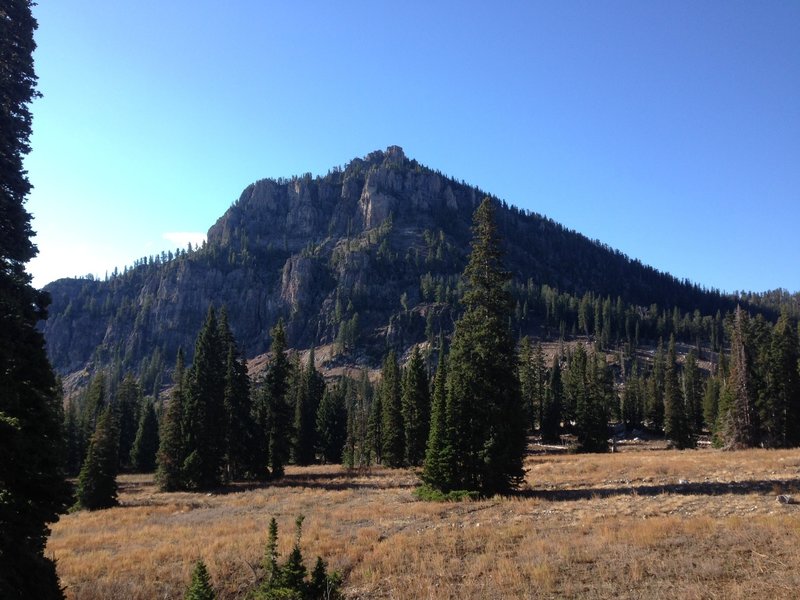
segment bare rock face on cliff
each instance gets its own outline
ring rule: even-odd
[[[372,153],[322,177],[304,176],[252,183],[208,231],[207,244],[198,249],[144,259],[106,281],[64,279],[46,286],[53,299],[49,319],[42,324],[51,360],[61,375],[101,368],[157,373],[171,366],[180,346],[191,360],[194,340],[210,305],[226,308],[231,326],[244,356],[253,357],[269,348],[268,330],[281,318],[286,322],[290,345],[296,348],[335,343],[344,352],[351,351],[362,360],[377,364],[388,346],[404,347],[450,330],[458,310],[460,275],[468,256],[472,212],[486,194],[408,159],[400,147]],[[498,201],[498,226],[506,244],[506,261],[517,283],[531,294],[531,284],[553,286],[572,293],[623,294],[626,300],[647,306],[655,301],[696,306],[701,293],[534,213],[523,212]]]

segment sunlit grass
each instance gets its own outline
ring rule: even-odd
[[[633,598],[648,597],[715,598],[792,597],[800,585],[800,558],[796,551],[800,537],[800,505],[776,504],[775,495],[800,490],[800,451],[753,451],[729,453],[708,450],[683,452],[659,450],[604,455],[532,455],[526,460],[527,486],[519,495],[458,502],[422,502],[414,495],[419,480],[412,471],[379,469],[353,476],[336,465],[288,469],[286,482],[271,487],[241,488],[222,494],[158,493],[149,477],[122,476],[119,508],[66,515],[54,527],[47,551],[58,559],[58,570],[70,599],[180,598],[195,559],[205,560],[221,598],[240,598],[257,577],[270,517],[275,516],[280,527],[279,546],[283,556],[291,549],[295,516],[305,514],[302,545],[309,564],[318,554],[346,575],[345,592],[352,598]]]

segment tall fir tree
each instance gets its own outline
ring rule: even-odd
[[[142,396],[141,388],[131,373],[127,373],[117,388],[113,398],[113,405],[119,427],[119,455],[120,469],[129,469],[131,465],[130,455],[138,428],[139,414],[141,410]]]
[[[422,478],[427,485],[439,487],[444,487],[441,482],[455,481],[454,441],[451,436],[447,415],[447,394],[446,390],[447,372],[447,364],[444,337],[440,334],[438,363],[433,382],[433,388],[429,434],[426,449],[426,453]]]
[[[558,356],[554,356],[553,363],[550,372],[550,377],[549,384],[545,393],[544,403],[541,420],[541,437],[542,443],[550,444],[560,442],[561,414],[564,393],[561,375],[561,370],[560,361]]]
[[[575,361],[576,367],[575,376],[580,378],[580,370],[583,369],[582,383],[583,389],[578,396],[576,411],[576,433],[579,451],[586,452],[606,452],[608,448],[608,408],[613,391],[613,381],[607,364],[604,355],[596,352],[583,358],[580,354],[586,354],[579,345],[575,353],[580,357]]]
[[[197,337],[193,363],[187,371],[183,412],[183,432],[187,455],[183,467],[185,485],[192,489],[213,489],[223,482],[224,428],[219,425],[224,423],[225,361],[219,334],[216,312],[212,305],[208,310],[205,322]]]
[[[299,384],[295,392],[293,456],[295,464],[302,465],[312,464],[316,459],[317,437],[316,421],[317,413],[325,391],[325,382],[321,373],[316,369],[314,348],[312,347],[309,353],[308,361],[298,377]]]
[[[269,478],[277,479],[283,476],[285,466],[289,459],[292,434],[292,414],[288,397],[289,381],[291,374],[291,366],[286,351],[286,336],[283,322],[281,319],[271,331],[272,343],[271,349],[272,357],[267,373],[264,390],[266,409],[266,434],[269,465]]]
[[[649,428],[654,431],[659,431],[663,430],[664,422],[664,381],[666,360],[663,348],[663,340],[659,339],[658,344],[654,358],[652,373],[648,379],[647,392],[647,400],[645,416],[646,421]]]
[[[731,341],[731,360],[730,371],[723,398],[720,403],[719,420],[720,418],[719,434],[726,449],[735,449],[751,447],[755,444],[757,436],[755,405],[755,391],[752,384],[750,349],[746,346],[746,330],[748,318],[738,305],[733,318]]]
[[[47,317],[48,294],[35,290],[24,265],[38,253],[32,239],[31,217],[23,205],[31,188],[22,160],[30,150],[32,118],[28,105],[38,96],[33,61],[35,21],[30,0],[7,0],[2,4],[0,23],[0,204],[0,362],[0,529],[0,597],[12,600],[31,598],[46,600],[63,597],[53,561],[43,555],[49,524],[56,521],[68,502],[69,492],[64,476],[61,398],[57,395],[55,377],[46,356],[43,336],[37,328],[38,321]]]
[[[202,560],[198,560],[195,564],[192,574],[191,579],[184,596],[184,600],[216,600],[216,594],[212,585],[210,575],[205,564]]]
[[[452,479],[433,483],[439,489],[461,489],[478,491],[485,494],[508,491],[523,479],[522,460],[525,447],[525,428],[522,403],[516,369],[518,363],[514,340],[509,324],[513,315],[513,303],[505,283],[511,278],[504,268],[492,201],[486,197],[477,209],[474,217],[472,250],[464,274],[466,289],[463,299],[465,311],[456,324],[448,365],[447,396],[447,425],[456,433],[454,455],[456,468],[452,473]]]
[[[769,350],[769,363],[765,393],[765,399],[762,403],[760,419],[768,445],[779,446],[796,446],[800,444],[800,373],[798,369],[800,358],[800,351],[796,327],[790,318],[788,313],[785,309],[781,314],[772,332]]]
[[[119,464],[119,428],[113,409],[109,406],[102,412],[90,441],[86,457],[78,477],[78,483],[76,491],[76,508],[92,510],[108,508],[118,505],[116,480]]]
[[[340,383],[330,388],[326,388],[316,414],[316,442],[319,453],[325,463],[337,463],[342,462],[344,446],[348,435],[348,413],[346,404],[347,386]],[[355,428],[354,422],[349,426]]]
[[[253,453],[254,435],[250,389],[250,382],[245,361],[241,358],[238,346],[229,325],[226,307],[222,306],[220,313],[218,328],[221,347],[225,362],[223,402],[224,421],[223,446],[223,465],[226,480],[234,480],[242,478],[248,471]]]
[[[185,488],[183,467],[187,452],[183,429],[183,420],[185,389],[184,355],[182,349],[178,350],[173,379],[173,390],[162,420],[160,431],[159,449],[157,455],[156,481],[162,491],[173,491]]]
[[[664,386],[664,434],[679,449],[694,447],[694,440],[691,434],[690,425],[684,400],[679,387],[676,356],[675,339],[673,334],[670,339],[665,367]]]
[[[424,361],[418,346],[415,346],[403,374],[402,389],[402,415],[404,424],[405,440],[405,463],[411,466],[420,466],[424,460],[430,421],[430,396],[427,372]]]
[[[135,472],[147,473],[154,472],[156,465],[156,457],[159,446],[159,436],[158,421],[153,401],[146,400],[140,416],[136,434],[130,454],[131,467]]]
[[[402,412],[401,384],[399,369],[394,351],[390,351],[384,360],[380,388],[381,403],[382,411],[381,415],[382,445],[382,460],[385,465],[391,467],[399,467],[404,464],[405,450],[405,436]]]
[[[693,348],[686,356],[682,379],[682,391],[689,419],[689,423],[691,431],[698,435],[702,432],[704,422],[703,413],[703,383],[697,361],[697,354]]]

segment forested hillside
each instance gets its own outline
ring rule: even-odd
[[[207,244],[143,258],[101,280],[91,278],[58,280],[45,287],[53,298],[49,319],[42,324],[50,359],[59,374],[108,369],[118,375],[131,370],[141,377],[148,394],[167,381],[179,347],[191,363],[194,336],[201,326],[209,306],[226,307],[232,329],[246,358],[260,355],[270,346],[269,329],[281,318],[285,319],[288,345],[294,349],[334,343],[343,361],[378,366],[387,346],[401,351],[442,331],[448,336],[461,309],[461,273],[466,263],[472,214],[485,193],[408,159],[397,146],[355,160],[320,177],[304,176],[253,183],[209,230]],[[556,338],[579,334],[598,335],[606,342],[666,339],[671,333],[691,343],[719,344],[724,314],[736,307],[735,299],[660,272],[543,217],[495,200],[499,234],[503,241],[515,305],[513,328],[517,333]],[[797,312],[797,297],[749,296],[746,305],[774,319],[779,303],[790,303]]]

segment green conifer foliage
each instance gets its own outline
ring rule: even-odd
[[[418,347],[415,346],[408,364],[405,369],[403,376],[402,389],[402,412],[405,435],[405,463],[412,466],[418,466],[422,464],[425,456],[425,449],[429,432],[430,408],[431,402],[427,374],[424,361]]]
[[[115,417],[111,407],[107,407],[98,419],[95,431],[90,440],[88,451],[79,475],[76,493],[76,508],[92,510],[108,508],[118,505],[116,477],[118,470],[119,432]]]
[[[453,449],[453,443],[450,438],[447,417],[446,392],[447,366],[443,335],[439,337],[439,354],[437,368],[434,376],[430,426],[422,478],[427,485],[438,487],[447,491],[442,482],[455,481]]]
[[[185,388],[185,380],[183,350],[179,349],[173,378],[174,386],[172,394],[165,411],[160,429],[159,449],[157,455],[157,463],[156,480],[161,491],[170,491],[185,489],[183,467],[187,453],[183,430],[183,419]]]
[[[596,353],[590,356],[585,354],[582,346],[578,346],[573,357],[576,366],[574,376],[580,380],[580,370],[583,369],[582,388],[578,396],[576,412],[576,433],[578,444],[578,450],[584,452],[606,452],[608,448],[608,407],[613,396],[613,380],[603,355]]]
[[[390,467],[399,467],[404,464],[405,450],[405,439],[404,424],[402,416],[402,405],[400,379],[400,375],[395,352],[391,350],[383,362],[382,377],[380,391],[382,412],[381,416],[382,426],[382,459],[384,464]]]
[[[546,390],[542,412],[541,429],[541,435],[542,443],[546,443],[551,444],[560,442],[561,414],[564,393],[562,382],[560,361],[558,356],[554,356],[552,368],[551,366],[549,384]]]
[[[727,396],[720,401],[720,426],[718,432],[726,449],[734,449],[752,447],[756,440],[755,390],[752,382],[751,367],[751,349],[746,346],[746,328],[748,324],[748,316],[737,306],[734,316],[731,340],[731,360],[730,371],[724,392]]]
[[[472,250],[464,275],[467,286],[463,299],[465,311],[456,326],[448,362],[447,396],[446,409],[448,426],[452,431],[453,456],[456,468],[449,473],[453,478],[431,483],[441,490],[465,489],[488,494],[507,491],[522,479],[522,458],[525,447],[525,426],[516,368],[517,360],[514,341],[509,325],[513,312],[513,304],[506,286],[510,276],[504,269],[492,202],[487,198],[479,205],[474,218]]]
[[[241,357],[236,341],[228,323],[227,311],[224,305],[220,311],[218,328],[221,347],[220,354],[224,359],[224,385],[223,398],[224,430],[222,438],[223,450],[223,467],[225,478],[229,480],[241,479],[248,471],[254,454],[254,430],[252,418],[252,407],[250,391],[250,382],[245,361]]]
[[[796,446],[800,444],[800,373],[797,368],[800,357],[800,350],[798,342],[797,329],[790,319],[787,312],[783,311],[772,332],[769,354],[769,364],[767,376],[766,395],[767,401],[763,402],[761,421],[768,439],[776,446]]]
[[[696,352],[693,348],[687,355],[683,371],[682,386],[683,395],[689,419],[689,423],[691,431],[698,435],[702,431],[704,422],[703,415],[703,383],[698,365]]]
[[[148,473],[154,471],[156,466],[156,457],[159,446],[159,439],[158,420],[155,411],[154,403],[151,401],[146,401],[141,413],[133,446],[130,453],[131,459],[131,466],[137,472]]]
[[[216,594],[211,583],[211,579],[206,566],[202,560],[198,560],[195,564],[192,574],[191,580],[184,596],[184,600],[216,600]]]
[[[264,391],[267,412],[266,417],[266,435],[269,460],[270,478],[275,479],[282,477],[284,473],[284,467],[289,458],[292,432],[292,412],[287,398],[291,367],[286,352],[286,341],[284,325],[282,320],[271,330],[272,342],[272,359],[267,373]]]
[[[187,372],[183,410],[183,436],[188,455],[184,465],[185,485],[191,489],[211,489],[220,485],[223,479],[224,438],[225,428],[219,425],[224,423],[225,364],[227,347],[223,355],[215,309],[210,307],[204,324],[197,338],[193,363]]]
[[[325,390],[316,415],[316,430],[317,448],[322,458],[325,463],[337,463],[342,461],[344,447],[348,433],[348,413],[346,403],[347,386],[340,384]],[[356,427],[354,422],[351,427]]]
[[[676,448],[681,449],[694,447],[694,440],[691,434],[690,426],[686,408],[683,397],[680,391],[678,380],[675,343],[674,334],[670,339],[665,369],[664,388],[664,432],[666,437],[673,442]]]
[[[127,469],[131,467],[130,453],[133,446],[138,427],[140,407],[142,400],[141,388],[131,373],[127,373],[117,389],[113,399],[113,405],[119,427],[120,442],[119,453],[120,469]]]
[[[317,437],[316,419],[318,410],[325,391],[325,383],[322,375],[315,367],[315,353],[313,347],[309,354],[308,361],[297,379],[299,385],[294,392],[295,401],[294,424],[295,434],[292,453],[295,464],[302,465],[312,464],[316,459]]]

